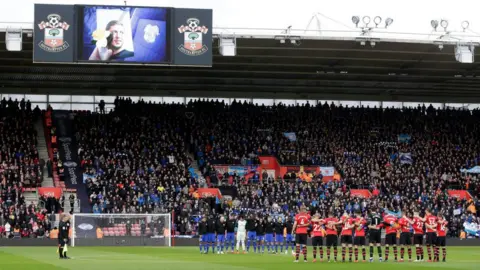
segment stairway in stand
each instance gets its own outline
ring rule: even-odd
[[[75,201],[73,211],[75,213],[80,213],[81,211],[80,202],[77,198],[76,196],[77,196],[76,192],[70,192],[66,191],[62,193],[65,198],[64,211],[65,213],[69,213],[72,209],[71,210],[69,198],[71,194],[75,195]]]
[[[25,202],[28,206],[29,205],[33,202],[36,204],[38,204],[38,195],[37,191],[25,191],[23,194],[25,198]]]
[[[53,178],[49,177],[48,178],[48,173],[46,163],[49,159],[48,150],[46,142],[43,123],[42,118],[39,118],[35,123],[35,129],[37,133],[37,150],[39,154],[39,159],[40,159],[45,161],[45,165],[43,169],[43,176],[42,187],[54,187],[54,183]]]
[[[188,153],[187,156],[192,160],[192,164],[190,165],[189,170],[190,174],[199,180],[199,183],[201,187],[207,187],[209,183],[207,183],[207,182],[203,176],[203,175],[199,168],[197,160],[195,160],[194,155],[190,153]]]

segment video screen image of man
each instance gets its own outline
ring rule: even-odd
[[[79,60],[87,61],[108,62],[127,62],[150,63],[162,63],[170,61],[167,49],[168,45],[168,28],[167,24],[168,20],[169,9],[161,8],[92,6],[85,6],[83,16],[83,38],[79,54]]]
[[[116,20],[111,20],[107,25],[105,29],[106,32],[109,33],[106,39],[106,44],[100,44],[102,43],[97,41],[97,46],[90,56],[88,60],[97,60],[104,61],[121,60],[130,57],[134,57],[134,52],[128,50],[124,48],[125,27],[121,22]],[[103,47],[102,45],[107,45]]]

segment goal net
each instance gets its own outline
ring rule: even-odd
[[[72,232],[71,245],[74,246],[171,246],[171,218],[170,214],[74,214],[71,223]]]

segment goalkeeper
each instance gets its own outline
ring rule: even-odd
[[[69,242],[70,219],[70,216],[67,214],[61,214],[61,219],[59,223],[59,230],[58,241],[59,243],[58,248],[58,252],[61,260],[62,259],[70,259],[67,255],[67,246]]]

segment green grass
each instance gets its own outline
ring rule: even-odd
[[[69,255],[74,259],[70,260],[59,260],[55,248],[39,247],[2,247],[0,251],[0,270],[41,270],[45,269],[102,270],[170,269],[179,270],[218,270],[223,269],[236,270],[259,269],[292,270],[303,269],[357,269],[361,270],[384,269],[391,270],[400,269],[405,270],[442,268],[442,270],[453,269],[480,269],[480,247],[448,247],[447,263],[396,263],[392,262],[384,263],[329,263],[325,262],[307,263],[302,262],[294,264],[292,255],[278,254],[227,254],[221,255],[211,254],[205,255],[199,254],[198,248],[175,247],[171,248],[141,247],[81,247],[69,248]],[[309,247],[309,260],[311,260],[311,247]]]

